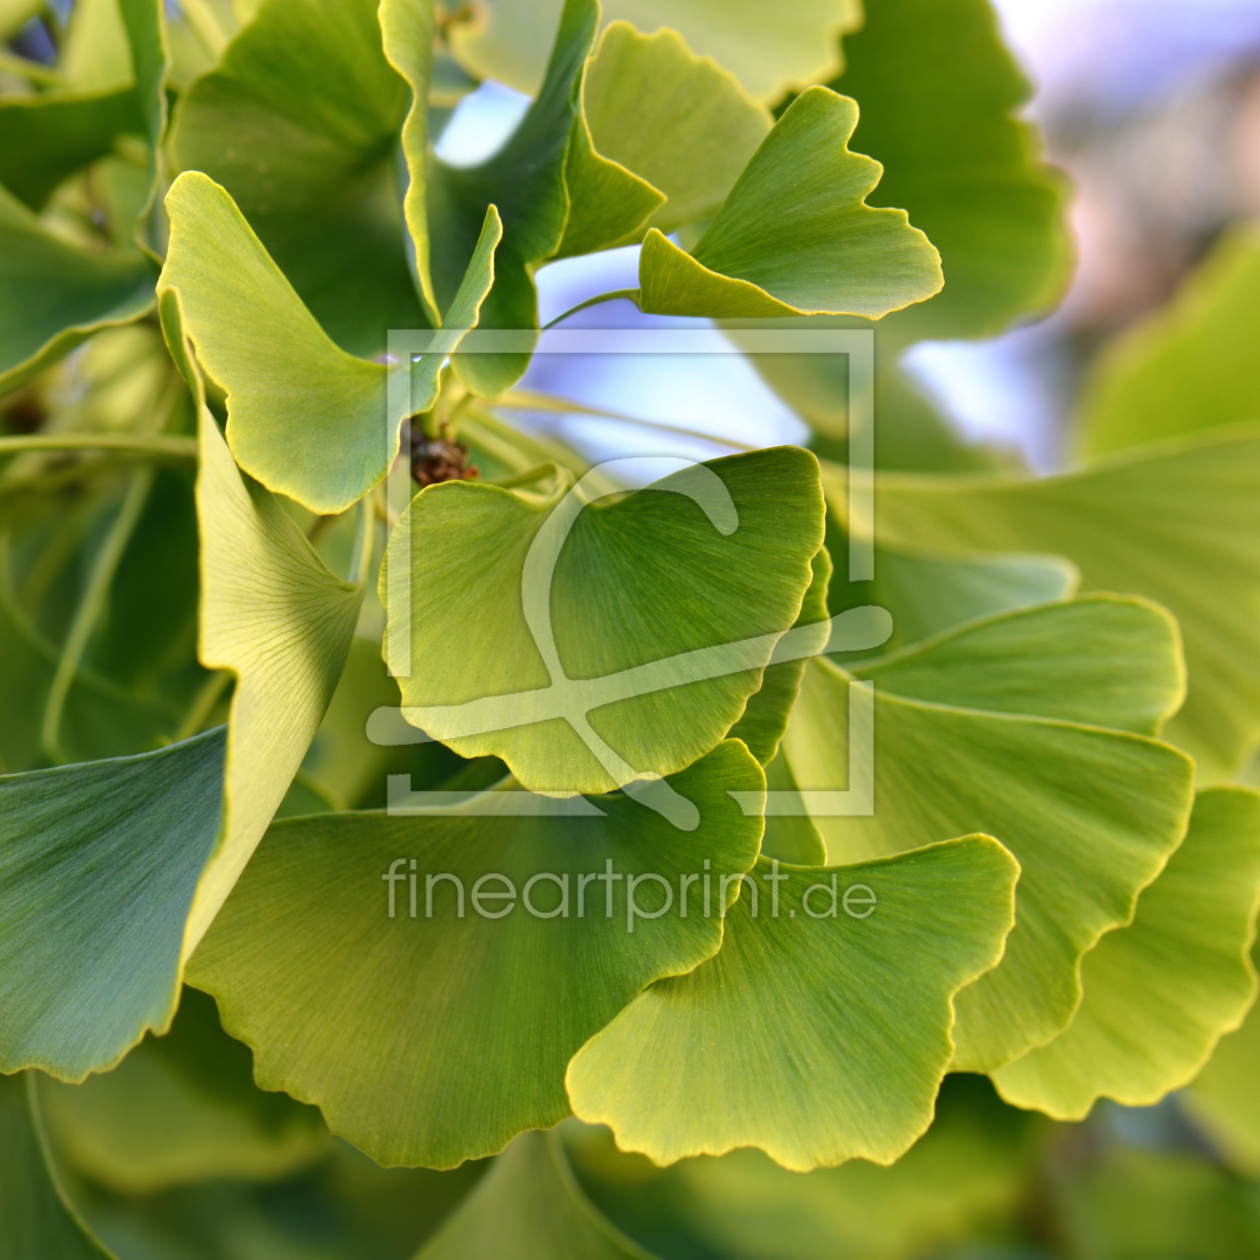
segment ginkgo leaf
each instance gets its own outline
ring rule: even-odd
[[[1083,589],[1136,592],[1160,602],[1177,618],[1184,639],[1189,689],[1185,705],[1167,727],[1166,738],[1185,747],[1197,760],[1201,785],[1227,778],[1260,741],[1260,673],[1255,669],[1260,623],[1260,499],[1254,491],[1260,468],[1260,437],[1255,427],[1242,427],[1123,454],[1087,470],[1033,480],[892,476],[881,478],[877,497],[877,537],[897,545],[926,546],[944,552],[1045,551],[1067,557],[1080,568]],[[823,467],[824,482],[833,505],[844,516],[845,479],[838,470]]]
[[[666,28],[646,37],[622,20],[608,25],[587,68],[583,96],[584,112],[597,150],[636,173],[668,198],[648,222],[664,232],[713,217],[770,130],[773,121],[767,109],[748,96],[734,77],[708,58],[695,56],[675,29]]]
[[[887,332],[901,343],[925,337],[972,337],[993,334],[1018,316],[1047,309],[1062,293],[1070,274],[1072,247],[1066,219],[1067,180],[1041,159],[1039,139],[1032,124],[1016,115],[1031,94],[1028,82],[1001,38],[997,16],[989,0],[864,0],[865,23],[844,39],[846,69],[830,86],[856,99],[861,112],[853,146],[884,164],[885,174],[873,199],[878,204],[903,208],[940,251],[945,287],[934,299],[894,317]]]
[[[957,1068],[990,1071],[1066,1028],[1080,999],[1079,960],[1104,932],[1129,921],[1138,892],[1154,879],[1184,834],[1191,803],[1193,764],[1177,750],[1149,738],[1085,724],[1118,712],[1126,692],[1096,698],[1061,687],[1052,663],[1081,677],[1098,676],[1088,660],[1114,661],[1116,617],[1111,605],[1090,605],[1083,613],[1068,603],[960,629],[904,654],[916,667],[904,680],[909,696],[896,695],[897,666],[882,680],[878,662],[853,671],[874,681],[874,814],[869,817],[816,817],[832,861],[853,861],[979,830],[999,838],[1021,863],[1017,922],[1000,966],[960,996]],[[828,661],[810,662],[783,745],[798,785],[805,791],[835,791],[848,785],[851,677]],[[1181,666],[1163,614],[1135,603],[1127,619],[1148,618],[1151,629],[1133,641],[1145,644],[1143,682],[1128,693],[1131,726],[1145,726],[1177,692]],[[1005,675],[1025,699],[1025,714],[983,711],[949,676],[968,648],[988,641],[990,667]],[[972,674],[980,704],[992,697],[982,675]],[[998,643],[1004,638],[1008,660],[999,666]],[[1060,636],[1059,626],[1075,628],[1075,636]],[[950,695],[952,705],[929,698]]]
[[[1017,863],[999,843],[976,835],[879,861],[838,868],[777,868],[761,858],[756,873],[760,880],[781,879],[773,907],[751,905],[751,882],[728,913],[721,952],[691,973],[652,985],[574,1056],[566,1077],[572,1111],[586,1122],[609,1124],[621,1149],[641,1152],[662,1165],[696,1154],[721,1154],[741,1146],[758,1146],[786,1168],[802,1171],[858,1157],[891,1164],[929,1127],[935,1097],[952,1053],[953,999],[958,990],[997,962],[1012,922]]]
[[[163,1037],[147,1037],[113,1070],[76,1085],[44,1080],[39,1091],[41,1105],[58,1154],[79,1173],[123,1194],[151,1194],[165,1187],[219,1178],[273,1180],[313,1163],[326,1153],[331,1139],[318,1113],[279,1093],[264,1093],[254,1085],[249,1050],[222,1032],[212,998],[185,988],[174,1023]]]
[[[160,294],[178,293],[185,325],[204,369],[227,393],[229,445],[240,466],[267,486],[320,513],[343,512],[383,479],[398,448],[402,411],[388,412],[386,366],[354,357],[336,346],[303,304],[225,190],[201,173],[184,173],[173,185],[165,200],[171,220],[171,243],[159,284]],[[438,366],[466,329],[476,323],[478,304],[489,288],[500,226],[491,208],[464,283],[450,308],[456,324],[412,377],[411,408],[426,411],[436,396]]]
[[[4,1237],[0,1244],[6,1260],[115,1260],[92,1233],[69,1202],[53,1168],[35,1094],[35,1081],[27,1074],[0,1078],[0,1218],[4,1223]]]
[[[196,499],[201,539],[201,599],[198,652],[202,665],[236,675],[228,728],[222,829],[212,858],[200,881],[184,935],[182,957],[186,960],[206,931],[264,833],[302,761],[328,705],[346,659],[362,599],[364,584],[340,579],[328,570],[289,516],[268,491],[243,477],[205,404],[203,386],[182,327],[178,294],[164,293],[159,307],[168,345],[197,403],[200,452]]]
[[[150,1029],[165,1030],[177,1004],[185,924],[202,872],[214,852],[219,830],[225,735],[219,730],[152,753],[0,777],[2,897],[0,940],[0,1067],[7,1073],[34,1066],[71,1081],[110,1067]]]
[[[1132,1106],[1150,1105],[1191,1080],[1209,1057],[1219,1037],[1237,1027],[1256,996],[1257,980],[1250,959],[1260,888],[1260,793],[1233,787],[1208,790],[1197,797],[1187,836],[1158,878],[1140,895],[1132,924],[1106,935],[1084,959],[1082,969],[1083,1000],[1068,1028],[1056,1038],[1001,1069],[994,1078],[1004,1098],[1022,1107],[1034,1107],[1062,1119],[1082,1119],[1101,1095]]]
[[[698,54],[711,57],[741,80],[746,90],[759,100],[776,101],[786,89],[813,83],[834,73],[840,58],[835,35],[859,26],[862,19],[858,0],[807,0],[777,14],[769,24],[759,0],[607,0],[603,7],[606,21],[623,20],[648,33],[663,27],[675,28]],[[447,31],[455,56],[479,78],[495,78],[529,94],[536,91],[542,81],[550,37],[559,23],[561,0],[488,0],[483,21],[464,25],[453,22]]]
[[[1260,232],[1253,225],[1229,231],[1172,302],[1116,340],[1093,363],[1080,401],[1080,425],[1085,455],[1094,458],[1143,443],[1260,418],[1260,377],[1251,332],[1260,316]]]
[[[435,326],[418,299],[409,269],[404,226],[398,203],[395,151],[407,104],[407,86],[384,57],[376,0],[264,0],[255,16],[229,44],[219,65],[192,85],[181,102],[172,130],[171,145],[177,169],[201,171],[226,187],[266,249],[320,325],[343,350],[369,357],[385,351],[386,330]],[[457,264],[460,277],[486,213],[480,206],[467,255]]]
[[[823,534],[823,514],[813,457],[798,448],[779,448],[689,466],[611,505],[582,508],[583,496],[563,480],[552,495],[458,481],[429,487],[414,497],[389,545],[380,591],[389,616],[387,661],[406,643],[416,667],[399,680],[407,720],[467,757],[499,755],[530,790],[564,793],[613,790],[642,776],[675,774],[718,744],[760,686],[778,639],[799,617]],[[389,572],[407,566],[414,606],[391,594]],[[655,471],[673,471],[679,461],[647,461]]]
[[[575,1179],[559,1139],[551,1133],[525,1133],[516,1139],[499,1157],[475,1189],[419,1253],[414,1260],[462,1260],[474,1256],[494,1256],[506,1260],[545,1260],[562,1256],[569,1260],[651,1260],[650,1255],[609,1223],[585,1197]]]
[[[765,779],[745,748],[733,739],[672,780],[673,789],[698,807],[700,827],[687,833],[625,795],[582,799],[562,816],[495,816],[496,791],[472,799],[464,812],[426,817],[370,813],[327,814],[276,823],[188,967],[191,982],[216,996],[226,1030],[252,1047],[259,1082],[320,1106],[331,1128],[382,1163],[445,1167],[498,1151],[521,1130],[553,1125],[567,1113],[563,1072],[572,1053],[652,980],[689,970],[717,951],[722,939],[721,906],[738,895],[739,878],[755,861],[761,830],[760,816],[745,817],[729,791],[760,793]]]
[[[847,149],[859,116],[854,101],[817,86],[797,97],[761,145],[690,255],[654,229],[649,231],[640,258],[640,306],[650,313],[728,318],[797,315],[825,312],[863,315],[874,319],[931,296],[941,288],[940,256],[922,232],[911,226],[904,211],[871,209],[864,201],[880,179],[880,164]]]

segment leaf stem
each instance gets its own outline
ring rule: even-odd
[[[600,304],[619,299],[627,299],[633,301],[637,307],[639,300],[640,288],[617,290],[595,296],[576,305],[547,323],[540,331],[545,331],[554,327],[565,319],[582,310]]]
[[[197,456],[197,442],[195,438],[163,434],[66,432],[0,436],[0,456],[29,451],[109,450],[144,457],[183,459],[195,460]]]
[[[55,87],[64,85],[64,78],[58,71],[51,67],[5,51],[0,50],[0,72],[9,73],[23,77],[31,82],[45,86]]]
[[[46,702],[41,727],[41,744],[46,755],[57,764],[64,764],[67,759],[60,746],[60,729],[62,716],[70,688],[91,635],[103,611],[119,563],[139,519],[153,482],[154,474],[152,468],[142,468],[133,473],[119,512],[93,564],[88,583],[63,646]]]

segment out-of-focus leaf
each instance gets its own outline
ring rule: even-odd
[[[1081,611],[1069,603],[960,629],[906,653],[919,677],[902,682],[911,695],[897,694],[897,665],[883,678],[880,662],[854,668],[854,676],[874,680],[875,815],[868,817],[815,818],[833,862],[858,860],[972,832],[991,834],[1006,844],[1021,864],[1017,921],[1000,966],[958,997],[957,1068],[990,1071],[1066,1028],[1080,999],[1079,961],[1104,932],[1129,921],[1138,892],[1153,880],[1184,834],[1191,806],[1193,763],[1176,749],[1148,738],[1092,725],[1100,715],[1142,728],[1176,696],[1181,666],[1164,614],[1136,603],[1127,614],[1104,603]],[[796,780],[803,790],[835,790],[847,786],[850,677],[827,660],[810,663],[783,745]],[[1114,662],[1116,629],[1144,618],[1151,624],[1131,645],[1145,645],[1141,681],[1127,696],[1131,716],[1124,718],[1125,693],[1096,696],[1060,684],[1058,676],[1098,677],[1089,659]],[[994,698],[983,675],[973,676],[974,700],[952,674],[968,644],[989,646],[989,669],[1001,674],[1025,700],[1024,714],[984,711]]]
[[[409,269],[394,166],[397,137],[407,106],[407,86],[384,57],[376,0],[266,0],[230,44],[218,66],[191,86],[179,108],[170,141],[177,169],[201,171],[225,186],[272,258],[321,326],[342,349],[368,357],[384,351],[386,330],[433,326],[416,295]],[[486,211],[483,204],[472,229],[474,243]],[[472,249],[470,244],[451,290],[457,287]]]
[[[877,537],[895,545],[930,547],[943,552],[1043,551],[1067,557],[1080,568],[1083,589],[1137,592],[1157,601],[1174,613],[1184,638],[1190,690],[1184,707],[1169,724],[1165,735],[1195,756],[1201,786],[1230,776],[1260,741],[1260,549],[1260,495],[1254,493],[1260,471],[1260,435],[1252,426],[1119,455],[1088,470],[1036,480],[887,476],[880,481],[877,497]],[[823,467],[824,483],[833,506],[844,516],[845,479],[839,470]]]
[[[641,804],[621,796],[594,798],[571,817],[495,817],[495,792],[474,800],[465,816],[405,817],[374,813],[328,814],[276,823],[189,966],[190,981],[216,996],[227,1030],[253,1047],[259,1082],[320,1106],[332,1129],[384,1164],[446,1167],[499,1150],[521,1130],[553,1125],[567,1113],[563,1073],[571,1055],[649,982],[693,968],[720,947],[722,904],[738,895],[739,877],[756,859],[761,817],[746,817],[727,791],[760,793],[764,777],[741,743],[729,741],[671,783],[700,809],[700,828],[684,833]],[[699,886],[688,885],[691,914],[681,915],[680,874],[712,874],[713,897],[703,914]],[[628,875],[640,876],[633,904],[656,916],[667,880],[673,910],[662,916],[630,919]],[[590,886],[598,872],[617,872],[619,881]]]
[[[1020,867],[1005,849],[989,837],[973,836],[890,858],[841,868],[773,868],[763,857],[755,873],[762,880],[787,877],[773,906],[750,912],[751,887],[745,887],[727,915],[721,952],[689,974],[652,985],[576,1054],[565,1077],[574,1113],[587,1122],[609,1124],[620,1148],[644,1153],[658,1163],[756,1145],[786,1168],[802,1171],[859,1157],[886,1164],[898,1159],[930,1125],[934,1099],[952,1054],[953,999],[960,989],[996,963],[1014,919],[1013,894]],[[832,879],[841,880],[845,909],[830,919]]]
[[[1118,339],[1094,363],[1082,397],[1080,422],[1085,455],[1094,458],[1150,441],[1186,435],[1206,429],[1260,419],[1260,359],[1256,356],[1254,330],[1260,320],[1260,230],[1252,226],[1231,230],[1171,303]]]
[[[606,1220],[585,1197],[576,1182],[559,1139],[550,1133],[526,1133],[518,1137],[501,1155],[468,1198],[421,1251],[415,1260],[466,1260],[469,1256],[494,1256],[503,1260],[547,1260],[564,1256],[565,1260],[651,1260],[650,1256]]]
[[[168,344],[197,401],[200,454],[196,498],[201,537],[201,607],[198,650],[203,666],[235,674],[228,729],[223,826],[217,847],[198,888],[184,936],[184,959],[195,949],[263,835],[302,761],[327,707],[348,654],[364,586],[338,578],[327,569],[285,511],[266,489],[242,477],[205,403],[202,383],[181,325],[178,296],[164,293],[160,309]]]
[[[655,229],[649,231],[640,258],[640,306],[651,313],[729,318],[796,315],[826,312],[878,317],[933,296],[941,287],[940,258],[933,246],[901,210],[875,210],[864,203],[882,173],[879,164],[847,149],[858,118],[856,102],[818,86],[798,96],[761,145],[691,254],[686,253]]]
[[[80,1174],[117,1192],[144,1195],[172,1186],[217,1178],[275,1180],[318,1160],[327,1151],[329,1135],[317,1112],[279,1093],[266,1093],[255,1087],[249,1050],[222,1032],[212,998],[185,988],[174,1023],[163,1037],[148,1036],[114,1070],[76,1085],[44,1082],[39,1097],[57,1150]]]
[[[779,12],[769,22],[760,0],[609,0],[603,7],[606,20],[625,20],[646,33],[670,26],[701,56],[710,56],[741,80],[746,90],[759,100],[774,101],[788,88],[815,82],[833,73],[838,61],[836,34],[858,27],[862,20],[859,0],[805,0]],[[559,23],[561,0],[489,0],[484,21],[450,26],[449,35],[455,55],[479,78],[495,78],[525,92],[534,93],[542,82],[550,37]]]
[[[596,150],[644,178],[669,199],[648,221],[663,232],[713,217],[773,125],[769,112],[745,93],[735,78],[710,60],[693,54],[676,30],[665,28],[650,36],[642,35],[626,22],[615,22],[606,29],[586,72],[582,103]]]
[[[610,505],[582,508],[564,542],[563,525],[580,502],[565,481],[552,496],[458,481],[430,487],[415,497],[391,540],[380,594],[389,614],[388,636],[408,639],[415,669],[400,681],[407,719],[466,757],[499,755],[531,791],[613,791],[643,772],[667,775],[680,771],[719,743],[759,687],[776,641],[799,617],[823,536],[823,514],[813,457],[798,448],[776,448],[690,467]],[[654,662],[703,649],[729,654],[729,670],[716,677]],[[393,606],[387,580],[389,565],[410,565],[414,608]],[[562,545],[552,581],[537,561],[550,542]],[[621,780],[599,741],[635,773]],[[641,683],[637,675],[598,681],[640,667],[648,671]],[[556,662],[546,662],[548,618]],[[541,540],[528,574],[525,561],[536,538]],[[590,700],[589,730],[579,711]]]
[[[1058,1037],[1003,1068],[994,1077],[1005,1099],[1023,1107],[1035,1107],[1061,1119],[1081,1119],[1101,1095],[1134,1106],[1150,1105],[1194,1077],[1222,1034],[1236,1029],[1256,994],[1256,975],[1248,957],[1254,934],[1260,878],[1260,793],[1233,787],[1212,789],[1198,795],[1187,836],[1158,878],[1139,896],[1133,923],[1105,936],[1083,960],[1081,977],[1084,996],[1070,1026]]]
[[[0,777],[0,864],[3,868],[0,944],[0,1064],[7,1073],[33,1066],[70,1081],[111,1066],[150,1029],[165,1030],[177,1005],[184,926],[201,875],[214,852],[219,831],[224,739],[221,729],[153,753]]]
[[[53,1170],[34,1092],[35,1082],[26,1075],[0,1077],[0,1217],[0,1256],[5,1260],[114,1260],[69,1204]]]

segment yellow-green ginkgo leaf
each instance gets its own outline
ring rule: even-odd
[[[178,296],[172,292],[162,296],[160,308],[167,342],[197,401],[200,454],[196,499],[201,545],[201,599],[198,652],[202,665],[236,675],[229,716],[222,828],[214,854],[199,884],[184,936],[184,959],[195,949],[262,837],[304,757],[331,698],[348,653],[363,594],[363,581],[343,580],[329,571],[283,508],[267,490],[243,477],[204,401],[203,386],[181,323]],[[361,553],[355,567],[362,573],[367,561]]]
[[[859,1157],[886,1164],[895,1161],[929,1126],[937,1090],[952,1055],[953,999],[958,990],[997,963],[1013,920],[1013,891],[1020,868],[1007,851],[989,837],[976,835],[879,861],[838,868],[779,867],[760,859],[758,907],[750,880],[728,913],[721,952],[688,975],[657,982],[575,1055],[566,1077],[573,1112],[586,1122],[609,1124],[621,1149],[643,1152],[659,1164],[756,1145],[786,1168],[802,1171]]]
[[[859,116],[856,103],[825,88],[813,87],[796,99],[767,136],[690,255],[654,229],[648,232],[640,258],[640,306],[651,313],[729,318],[835,313],[877,318],[932,296],[942,285],[939,255],[923,233],[911,226],[904,210],[869,208],[864,200],[880,180],[881,164],[847,149]]]
[[[344,350],[368,357],[384,352],[387,329],[436,327],[436,316],[426,313],[413,285],[397,191],[396,148],[407,105],[407,86],[384,57],[376,0],[266,0],[228,46],[220,64],[193,84],[180,104],[170,141],[177,169],[202,171],[227,189],[280,269],[328,335]],[[472,229],[474,242],[485,213],[484,204]],[[432,0],[415,0],[414,7],[428,13]]]
[[[0,777],[0,891],[0,1067],[7,1073],[34,1066],[71,1081],[110,1067],[150,1029],[165,1030],[177,1004],[185,924],[203,871],[214,852],[219,833],[224,751],[224,732],[218,730],[155,752]]]
[[[1166,729],[1167,738],[1187,749],[1197,760],[1201,785],[1232,775],[1260,738],[1260,530],[1260,429],[1245,426],[1121,454],[1086,470],[1036,480],[989,477],[883,477],[877,493],[877,537],[892,543],[966,554],[989,551],[1044,552],[1062,555],[1079,566],[1083,589],[1134,592],[1158,601],[1175,615],[1184,638],[1189,690],[1186,703]],[[843,516],[846,478],[838,470],[823,468],[829,498]]]
[[[823,536],[823,514],[813,455],[787,446],[695,465],[675,460],[626,461],[649,475],[672,474],[609,505],[582,506],[599,491],[590,480],[573,487],[563,479],[552,494],[455,481],[430,487],[415,496],[391,538],[381,581],[381,596],[389,616],[386,658],[399,680],[407,720],[467,757],[499,755],[530,790],[561,793],[606,791],[682,770],[719,743],[761,684],[779,640],[800,615]],[[410,575],[409,591],[399,592],[397,572]]]
[[[273,491],[283,493],[319,513],[343,512],[383,479],[398,448],[400,424],[410,411],[426,411],[436,397],[438,367],[464,330],[476,323],[478,307],[493,278],[493,254],[501,229],[492,208],[487,216],[467,275],[452,305],[454,332],[440,333],[437,347],[416,369],[403,406],[388,409],[387,367],[349,355],[332,342],[273,261],[227,192],[201,173],[182,174],[166,196],[172,236],[158,291],[178,294],[185,327],[203,367],[227,392],[227,440],[239,465]]]
[[[30,1074],[0,1077],[0,1221],[4,1222],[0,1242],[0,1255],[6,1260],[115,1260],[90,1230],[69,1201],[55,1171],[36,1096],[36,1082]]]
[[[1140,896],[1132,924],[1104,936],[1082,963],[1083,1000],[1070,1026],[1054,1040],[1005,1066],[994,1077],[1006,1100],[1065,1119],[1082,1119],[1101,1095],[1131,1106],[1148,1106],[1192,1079],[1210,1055],[1219,1037],[1237,1027],[1256,996],[1256,975],[1249,958],[1260,890],[1260,794],[1246,788],[1212,788],[1197,797],[1187,836],[1158,878]]]
[[[45,1080],[38,1092],[46,1121],[59,1155],[80,1174],[121,1194],[148,1195],[167,1187],[214,1179],[274,1180],[317,1162],[331,1143],[318,1112],[279,1093],[265,1093],[254,1084],[250,1051],[221,1031],[213,1000],[197,990],[184,989],[174,1023],[163,1037],[147,1037],[113,1070],[74,1085]]]
[[[559,1137],[550,1133],[526,1133],[517,1138],[499,1157],[474,1190],[416,1256],[414,1260],[463,1260],[475,1256],[494,1256],[499,1260],[549,1260],[553,1257],[569,1260],[651,1260],[650,1255],[609,1223],[586,1198],[575,1179]]]
[[[1182,753],[1149,737],[1096,726],[1098,718],[1145,730],[1176,700],[1181,675],[1175,637],[1164,613],[1135,600],[1119,608],[1105,601],[1030,610],[963,627],[882,663],[854,666],[850,676],[828,661],[810,662],[783,744],[795,780],[804,792],[840,791],[849,785],[851,756],[873,765],[873,815],[814,818],[833,861],[854,861],[976,831],[998,837],[1021,863],[1017,923],[1000,966],[959,996],[958,1068],[990,1071],[1066,1028],[1080,999],[1079,960],[1105,932],[1129,921],[1138,892],[1153,880],[1184,834],[1191,804],[1193,765]],[[1094,693],[1074,690],[1070,679],[1097,680],[1129,640],[1142,668],[1126,671],[1127,685]],[[874,683],[873,734],[860,715],[850,717],[854,678]],[[984,710],[995,701],[988,674],[1004,678],[1023,702],[1024,713]]]
[[[331,1128],[382,1163],[447,1167],[501,1150],[517,1132],[554,1124],[567,1114],[563,1072],[572,1054],[652,980],[689,970],[719,950],[722,907],[738,895],[740,877],[756,860],[762,819],[744,814],[731,791],[761,797],[765,778],[742,744],[732,739],[670,782],[700,812],[699,828],[687,833],[626,795],[576,799],[561,813],[544,814],[510,782],[470,800],[462,810],[426,817],[375,812],[325,814],[275,823],[190,964],[190,982],[216,996],[226,1030],[252,1047],[258,1082],[320,1106]]]
[[[694,55],[678,32],[667,27],[647,37],[622,20],[608,26],[587,69],[582,100],[593,143],[600,153],[635,172],[664,194],[668,200],[649,221],[666,234],[683,225],[712,218],[770,130],[773,120],[767,109],[748,96],[736,79],[711,60]]]
[[[1254,352],[1254,329],[1260,319],[1260,230],[1251,225],[1231,230],[1216,246],[1211,256],[1170,304],[1117,339],[1092,365],[1079,409],[1085,455],[1094,458],[1149,441],[1179,436],[1210,428],[1260,419],[1260,365]]]
[[[862,23],[859,0],[806,0],[775,14],[771,22],[759,0],[608,0],[603,6],[605,20],[624,20],[645,33],[673,27],[699,55],[711,57],[736,76],[756,99],[774,102],[789,88],[805,85],[833,75],[840,56],[835,36]],[[542,81],[550,36],[560,21],[561,0],[489,0],[481,20],[447,27],[455,56],[479,78],[495,78],[525,92],[534,93]]]

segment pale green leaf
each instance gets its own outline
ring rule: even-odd
[[[1058,1037],[1001,1069],[994,1078],[1004,1098],[1022,1107],[1034,1107],[1062,1119],[1081,1119],[1102,1095],[1131,1106],[1148,1106],[1195,1077],[1221,1036],[1237,1027],[1256,996],[1256,975],[1248,956],[1254,936],[1260,878],[1260,793],[1233,787],[1210,789],[1197,797],[1187,836],[1156,881],[1141,893],[1132,924],[1106,935],[1084,959],[1082,969],[1083,1000],[1070,1026]]]
[[[959,998],[958,1068],[990,1071],[1066,1028],[1080,999],[1079,959],[1106,931],[1130,920],[1138,891],[1153,880],[1184,834],[1191,803],[1193,764],[1175,749],[1147,738],[1081,723],[1117,710],[1117,696],[1097,700],[1059,685],[1052,661],[1082,677],[1099,673],[1077,659],[1098,652],[1104,662],[1113,660],[1111,607],[1062,605],[1011,616],[1005,647],[1010,658],[999,666],[996,649],[990,660],[1026,699],[1026,715],[983,711],[949,675],[973,634],[997,648],[991,627],[963,628],[905,655],[917,664],[907,689],[953,696],[953,706],[881,689],[878,664],[868,668],[876,680],[874,720],[875,812],[872,817],[815,818],[832,860],[853,861],[979,830],[999,838],[1019,860],[1018,920],[1001,965]],[[798,785],[804,790],[840,790],[848,785],[850,677],[828,661],[811,662],[783,744]],[[1151,623],[1143,665],[1149,681],[1131,693],[1132,715],[1125,725],[1142,726],[1153,707],[1176,692],[1180,663],[1160,613],[1139,608]],[[990,704],[992,693],[981,675],[974,700]],[[1051,628],[1058,622],[1076,627],[1076,637],[1062,637]],[[1100,633],[1083,633],[1081,620],[1098,618]]]
[[[633,1260],[650,1260],[650,1256],[601,1216],[578,1187],[560,1141],[550,1133],[524,1133],[506,1149],[470,1195],[414,1260],[464,1260],[476,1256],[494,1256],[498,1260]]]
[[[431,327],[436,321],[425,316],[410,275],[395,167],[395,152],[407,105],[407,86],[384,57],[376,0],[264,0],[256,15],[230,43],[219,65],[192,85],[182,101],[172,131],[171,145],[177,169],[203,171],[227,189],[272,258],[325,331],[342,349],[369,357],[384,352],[387,329]],[[466,255],[459,261],[452,292],[458,285],[485,215],[485,204],[478,209]]]
[[[328,814],[276,823],[188,967],[191,982],[215,995],[227,1030],[253,1047],[258,1081],[320,1106],[331,1128],[382,1163],[446,1167],[499,1150],[521,1130],[552,1125],[565,1115],[564,1067],[577,1049],[653,979],[687,971],[716,952],[722,940],[721,905],[738,895],[739,877],[755,861],[762,820],[745,816],[728,791],[759,793],[765,780],[739,741],[730,741],[671,781],[673,789],[700,809],[699,829],[681,832],[657,813],[624,796],[595,797],[571,817],[495,817],[493,791],[462,814],[423,817],[365,813]],[[686,885],[690,913],[683,917],[680,875],[711,874],[711,901],[703,903],[699,880]],[[631,918],[629,898],[653,915],[664,902],[667,880],[673,910],[663,916]],[[612,871],[621,879],[594,883],[593,876]],[[644,877],[630,891],[627,875]]]
[[[733,76],[709,59],[694,55],[677,31],[667,28],[645,37],[621,20],[608,26],[586,71],[582,103],[596,150],[642,177],[667,197],[667,203],[654,213],[649,223],[667,233],[682,225],[708,219],[715,214],[772,127],[772,119],[766,108],[749,97]]]
[[[798,96],[762,144],[690,255],[653,228],[646,237],[640,260],[641,307],[651,313],[729,318],[794,315],[828,312],[878,317],[931,296],[942,287],[939,256],[924,234],[911,226],[903,210],[875,210],[864,203],[880,179],[881,165],[847,149],[858,119],[855,102],[818,86]]]
[[[785,1167],[801,1171],[858,1157],[886,1164],[898,1159],[929,1126],[935,1097],[952,1053],[953,998],[960,988],[997,963],[1013,920],[1013,891],[1020,868],[1002,845],[978,835],[879,861],[838,868],[782,868],[776,918],[762,887],[760,913],[750,913],[750,886],[728,912],[722,950],[690,974],[654,984],[577,1053],[566,1076],[573,1112],[589,1123],[608,1123],[622,1149],[645,1153],[658,1163],[756,1145]],[[812,884],[812,911],[829,914],[832,878],[842,881],[838,896],[858,913],[814,919],[799,911]],[[773,867],[762,858],[755,874],[768,881]]]
[[[823,534],[823,515],[813,456],[797,448],[777,448],[690,467],[624,499],[580,509],[565,542],[564,525],[581,502],[563,481],[553,495],[454,481],[418,493],[391,538],[380,592],[390,617],[386,642],[408,642],[414,668],[400,682],[407,719],[466,757],[499,755],[531,791],[610,791],[645,773],[672,775],[718,744],[759,688],[776,641],[799,617]],[[390,566],[409,566],[413,608],[389,595]],[[724,657],[717,677],[672,657],[704,649]],[[539,557],[561,545],[553,576],[538,569]],[[528,577],[525,564],[536,539],[541,539]]]
[[[112,1256],[93,1235],[70,1204],[52,1166],[48,1145],[39,1113],[34,1080],[27,1075],[0,1077],[0,1218],[4,1227],[0,1234],[0,1259],[5,1260],[113,1260]]]
[[[2,799],[0,950],[0,1068],[9,1073],[33,1065],[70,1081],[111,1066],[150,1029],[165,1030],[177,1005],[184,927],[202,872],[214,851],[219,832],[224,739],[222,730],[152,753],[0,777]]]
[[[1041,479],[885,477],[877,489],[877,535],[883,541],[956,553],[1043,551],[1067,557],[1080,568],[1083,589],[1141,593],[1165,606],[1177,618],[1184,640],[1190,690],[1184,707],[1168,725],[1166,738],[1185,747],[1197,760],[1201,784],[1219,781],[1235,771],[1260,738],[1260,548],[1255,541],[1260,531],[1260,438],[1254,428],[1242,428],[1121,455],[1090,469]],[[845,489],[841,473],[823,468],[829,497],[843,516]]]
[[[761,0],[609,0],[603,7],[606,20],[625,20],[646,33],[665,27],[675,28],[698,54],[712,57],[741,80],[746,90],[758,99],[774,101],[788,88],[803,86],[833,74],[840,58],[835,35],[861,25],[861,7],[857,0],[804,0],[768,17]],[[560,20],[561,0],[489,0],[484,21],[450,27],[449,37],[458,59],[480,78],[495,78],[528,93],[536,92],[543,78],[550,38]]]
[[[1215,247],[1208,260],[1170,303],[1108,346],[1091,367],[1079,406],[1084,452],[1094,458],[1149,441],[1180,436],[1215,427],[1260,419],[1260,363],[1255,352],[1255,329],[1260,319],[1260,230],[1250,226],[1232,229]]]

